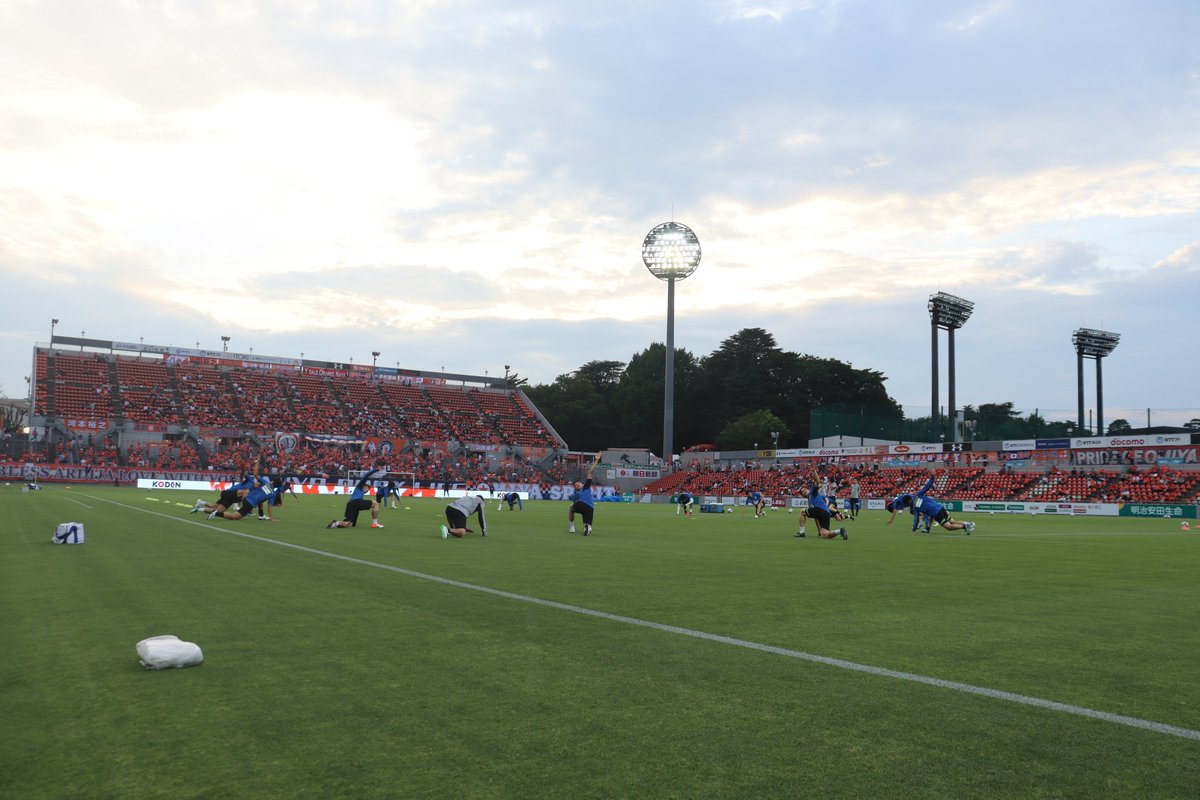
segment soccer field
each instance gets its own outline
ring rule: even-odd
[[[1163,520],[974,515],[976,533],[910,534],[904,516],[890,529],[882,511],[850,523],[847,542],[793,539],[794,514],[676,516],[672,506],[599,504],[592,538],[566,534],[566,502],[528,502],[519,514],[488,505],[489,537],[442,540],[437,533],[445,500],[415,500],[381,515],[386,528],[324,529],[342,511],[344,497],[288,497],[276,521],[210,521],[189,511],[196,494],[58,485],[28,493],[0,485],[0,643],[0,798],[748,798],[752,797],[909,798],[1195,798],[1200,784],[1200,535]],[[135,643],[167,632],[201,645],[206,660],[200,667],[147,673],[138,666]],[[55,525],[83,521],[88,539],[82,547],[50,544]]]

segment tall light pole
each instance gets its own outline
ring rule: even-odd
[[[956,419],[954,331],[962,326],[969,318],[973,310],[974,303],[947,293],[940,292],[929,297],[928,308],[931,316],[932,334],[932,373],[931,432],[934,443],[945,433],[939,421],[938,358],[938,330],[943,329],[948,330],[948,416],[953,423]],[[961,437],[957,425],[953,425],[952,441],[960,441]]]
[[[56,318],[52,318],[51,322],[50,341],[50,345],[53,346],[54,332],[56,326],[60,320]]]
[[[377,360],[380,354],[380,351],[372,351],[371,355],[373,360],[372,362],[373,372],[375,368]]]
[[[231,337],[223,335],[219,338],[221,338],[223,348],[223,352],[228,352],[228,345]]]
[[[674,383],[674,281],[685,279],[697,269],[701,259],[701,248],[697,237],[691,229],[679,223],[672,221],[657,225],[645,237],[642,246],[642,258],[647,268],[655,277],[666,281],[668,286],[666,351],[664,381],[663,459],[669,470],[673,464]]]
[[[1078,413],[1077,426],[1079,430],[1084,430],[1084,395],[1083,362],[1085,357],[1092,358],[1096,361],[1096,427],[1093,435],[1103,435],[1103,412],[1102,359],[1110,354],[1119,342],[1120,334],[1100,330],[1081,328],[1073,332],[1072,341],[1077,353],[1077,379]]]
[[[505,389],[509,388],[509,377],[510,365],[506,364],[504,365],[505,373]]]

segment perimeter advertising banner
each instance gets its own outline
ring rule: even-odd
[[[1192,505],[1150,504],[1121,504],[1118,515],[1125,517],[1160,518],[1182,518],[1193,519],[1197,518],[1197,507]]]

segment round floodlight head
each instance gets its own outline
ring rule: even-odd
[[[642,258],[648,270],[656,277],[662,280],[679,280],[690,276],[698,267],[701,257],[701,249],[698,239],[693,231],[685,225],[672,221],[658,225],[647,234],[642,244]]]

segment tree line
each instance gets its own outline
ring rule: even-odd
[[[811,410],[831,404],[853,404],[885,409],[898,417],[904,412],[887,393],[882,372],[856,368],[842,361],[786,351],[779,347],[773,335],[762,328],[746,328],[725,339],[713,353],[698,357],[686,349],[676,348],[674,362],[675,450],[711,443],[723,451],[774,447],[777,432],[779,447],[807,445]],[[665,358],[665,344],[655,342],[626,361],[591,361],[547,384],[524,386],[526,393],[573,449],[592,450],[615,446],[646,448],[657,454],[662,449]]]
[[[701,444],[711,444],[722,450],[768,449],[772,447],[805,447],[812,437],[845,434],[847,447],[857,443],[857,437],[907,441],[953,441],[953,421],[926,417],[906,418],[902,407],[887,393],[884,373],[833,359],[786,351],[779,347],[773,335],[762,328],[745,328],[725,339],[714,352],[699,357],[682,347],[675,350],[674,448],[679,451]],[[548,384],[529,385],[521,378],[511,384],[522,387],[572,449],[593,450],[617,446],[644,448],[658,454],[662,447],[665,358],[665,344],[655,342],[626,362],[602,360],[588,362]],[[987,441],[1091,435],[1071,422],[1049,422],[1036,411],[1023,416],[1010,401],[963,406],[962,440]],[[1119,433],[1132,427],[1120,418],[1108,425],[1107,434]],[[1200,420],[1193,419],[1185,427],[1200,430]]]

